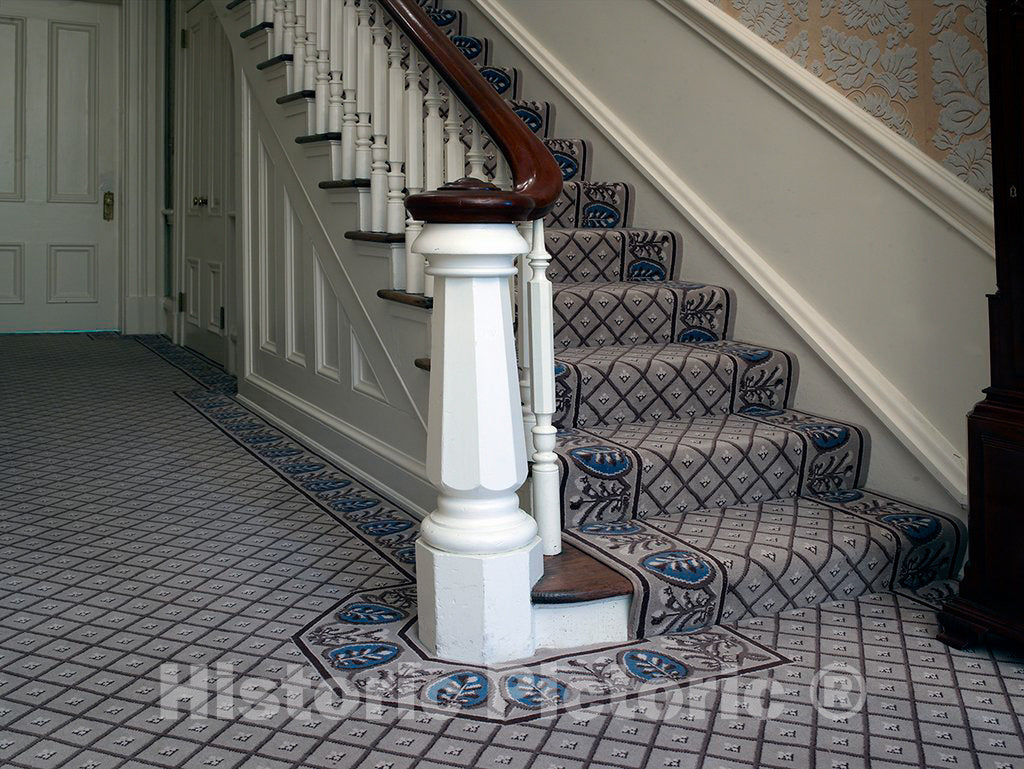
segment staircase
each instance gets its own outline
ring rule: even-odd
[[[472,36],[463,14],[421,0],[431,18],[553,155],[563,175],[562,192],[543,220],[552,291],[556,444],[563,554],[547,558],[546,575],[533,588],[534,604],[573,613],[597,604],[628,602],[627,632],[635,637],[684,632],[886,590],[922,593],[958,576],[966,537],[960,521],[863,487],[868,472],[869,438],[858,426],[798,410],[797,361],[765,340],[737,341],[729,333],[737,310],[728,287],[705,284],[687,274],[679,235],[643,218],[628,182],[592,178],[592,149],[585,137],[557,137],[554,109],[512,68],[501,66],[501,51],[488,40]],[[318,90],[301,87],[288,91],[281,77],[280,105],[306,104],[310,130],[295,142],[326,145],[322,188],[359,188],[369,209],[372,183],[365,173],[343,174],[344,135],[318,119]],[[472,127],[452,126],[443,107],[447,160],[464,161],[481,176],[506,187],[508,171],[493,144]],[[276,28],[245,0],[231,0],[226,12],[256,22],[242,33],[249,47],[269,46],[260,70],[291,66],[293,54],[271,53]],[[394,269],[401,285],[380,287],[379,297],[431,311],[429,277],[425,282],[407,248],[407,264]],[[405,226],[373,227],[373,215],[365,214],[363,231],[348,233],[353,241],[406,243]],[[425,73],[420,84],[430,110],[437,83]],[[423,181],[409,178],[408,190],[424,189]]]

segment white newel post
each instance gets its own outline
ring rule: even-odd
[[[558,461],[554,451],[556,444],[556,429],[552,424],[552,416],[556,409],[554,366],[553,316],[553,287],[546,273],[551,258],[546,250],[543,219],[533,221],[532,247],[528,257],[522,257],[522,261],[527,262],[527,282],[525,286],[528,334],[529,371],[529,396],[532,409],[532,443],[531,508],[538,525],[545,555],[558,555],[561,551],[561,523]]]
[[[535,650],[530,590],[544,569],[536,522],[520,508],[516,492],[526,478],[527,469],[508,281],[516,272],[514,258],[524,253],[528,246],[514,224],[427,224],[417,238],[415,248],[429,260],[428,272],[435,276],[427,456],[428,475],[438,491],[437,509],[425,519],[416,548],[420,639],[442,659],[475,664],[495,663],[530,656]]]

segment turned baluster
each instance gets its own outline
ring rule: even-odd
[[[315,113],[315,132],[319,134],[326,133],[329,129],[329,113],[330,91],[330,54],[331,0],[317,0],[318,7],[317,16],[317,52],[315,86],[315,101],[314,105]]]
[[[404,200],[405,174],[404,170],[405,146],[405,73],[402,67],[403,52],[401,46],[401,38],[396,25],[392,25],[390,47],[388,52],[389,64],[389,88],[388,131],[389,135],[388,154],[388,170],[387,232],[399,235],[405,231],[405,213]],[[405,286],[405,276],[404,271],[401,275],[401,285]]]
[[[482,131],[479,123],[474,119],[470,119],[471,133],[471,143],[466,155],[466,159],[469,165],[468,176],[485,181],[487,180],[487,175],[485,169],[485,164],[486,156],[482,147]]]
[[[465,177],[466,157],[465,147],[462,141],[463,119],[463,111],[461,103],[450,94],[448,101],[448,114],[444,124],[445,134],[445,179],[448,183]]]
[[[356,99],[358,54],[357,49],[357,20],[355,0],[344,0],[343,25],[343,46],[344,64],[342,73],[343,79],[342,158],[342,179],[351,180],[356,177],[356,136],[357,132]]]
[[[342,129],[343,111],[343,86],[342,77],[343,55],[342,51],[344,22],[344,7],[343,0],[329,0],[328,49],[328,67],[329,71],[327,109],[327,131],[340,134]],[[332,143],[330,156],[331,160],[331,180],[342,180],[342,148],[340,142]]]
[[[554,367],[553,312],[553,287],[546,273],[551,258],[546,250],[543,219],[537,219],[532,224],[532,247],[528,256],[520,257],[524,261],[528,261],[528,280],[526,288],[529,332],[529,362],[530,396],[533,415],[532,436],[533,448],[531,486],[533,516],[537,521],[545,555],[555,555],[561,552],[561,522],[558,460],[555,451],[557,429],[551,423],[556,407]]]
[[[440,110],[444,100],[440,91],[436,72],[432,67],[428,72],[428,87],[424,102],[426,113],[424,121],[425,190],[433,190],[439,188],[444,182],[444,125]]]
[[[503,190],[510,190],[512,187],[512,179],[508,164],[499,150],[498,152],[492,139],[492,146],[495,146],[496,155],[495,172],[493,182],[498,187]]]
[[[420,86],[420,71],[417,50],[410,45],[406,92],[406,186],[410,195],[423,191],[423,96]],[[422,228],[422,223],[414,219],[410,213],[406,227],[406,289],[409,293],[424,294],[425,288],[424,258],[415,251],[415,241]]]
[[[307,0],[306,43],[306,53],[304,62],[297,79],[300,79],[301,84],[296,90],[315,91],[316,86],[317,66],[319,51],[319,0]],[[315,124],[315,120],[311,121]]]
[[[304,90],[304,82],[307,54],[315,58],[315,44],[311,50],[307,48],[308,44],[308,25],[312,19],[312,11],[316,4],[316,0],[295,0],[295,21],[293,29],[294,37],[292,48],[293,57],[287,83],[288,93]]]
[[[372,38],[372,75],[373,85],[372,123],[373,141],[371,146],[370,203],[371,212],[370,229],[375,232],[385,232],[387,223],[388,176],[388,89],[389,80],[386,29],[382,9],[379,4],[375,4],[373,24],[371,28]]]
[[[285,63],[286,75],[285,79],[287,91],[291,94],[295,89],[295,71],[294,67],[295,45],[296,14],[297,0],[285,0],[283,47],[280,53],[292,56],[292,59]]]
[[[372,45],[371,41],[369,0],[361,0],[357,10],[357,60],[356,105],[357,119],[355,171],[357,179],[369,179],[372,165],[371,138],[372,127],[370,121],[372,105]],[[361,229],[368,229],[368,211],[363,211],[364,207],[361,203]]]
[[[273,0],[273,33],[270,46],[270,57],[274,57],[283,53],[285,48],[286,10],[286,5],[285,0]]]

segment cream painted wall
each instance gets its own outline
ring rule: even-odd
[[[684,277],[731,285],[738,294],[735,337],[781,346],[798,354],[802,368],[796,407],[856,421],[872,431],[871,486],[950,510],[962,499],[965,416],[987,382],[986,293],[994,289],[994,262],[985,245],[954,226],[845,141],[786,99],[655,0],[456,0],[450,5],[470,11],[470,31],[495,38],[493,61],[522,68],[525,98],[547,98],[557,105],[556,134],[595,139],[593,178],[625,179],[637,184],[636,226],[676,227],[685,238]],[[565,83],[570,76],[593,96],[585,113]],[[518,42],[503,34],[503,18],[519,26]]]

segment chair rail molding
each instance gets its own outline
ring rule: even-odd
[[[637,134],[511,13],[502,0],[468,0],[536,66],[667,200],[719,252],[868,407],[958,503],[964,505],[967,491],[966,459],[963,452],[914,405],[913,401],[799,292]],[[994,254],[991,203],[847,101],[763,41],[702,0],[650,0],[702,34],[871,163],[987,253]]]

